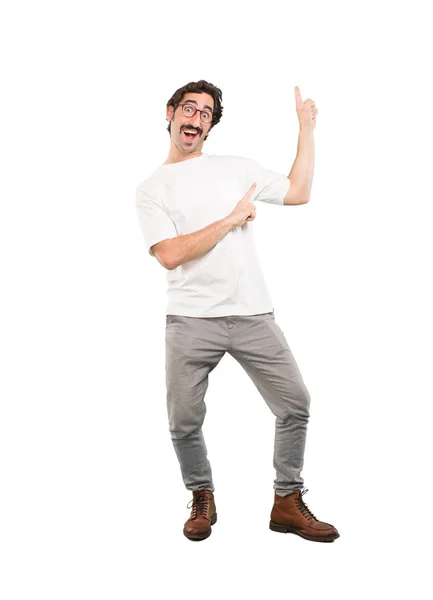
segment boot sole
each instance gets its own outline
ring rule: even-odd
[[[195,534],[189,534],[187,535],[184,530],[184,533],[185,537],[192,541],[201,541],[208,538],[211,534],[212,533],[212,529],[210,528],[208,532]],[[217,513],[215,513],[211,518],[211,526],[215,524],[217,520]]]
[[[327,537],[319,537],[321,538],[306,535],[298,531],[287,526],[275,523],[271,520],[269,524],[269,528],[273,531],[284,533],[292,533],[311,541],[327,542],[331,542],[340,537],[340,534],[332,534]]]

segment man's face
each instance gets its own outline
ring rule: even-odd
[[[197,110],[193,116],[185,116],[182,111],[183,106],[178,106],[173,115],[173,107],[167,107],[167,117],[171,122],[171,139],[178,149],[182,152],[187,153],[191,153],[199,150],[211,128],[211,123],[203,123],[200,118],[201,113]],[[212,112],[214,108],[214,102],[212,96],[206,93],[186,93],[180,103],[208,112]],[[195,131],[195,136],[185,134],[188,131]]]

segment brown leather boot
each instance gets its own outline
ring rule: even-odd
[[[199,541],[205,539],[211,535],[211,527],[217,520],[216,508],[213,493],[209,490],[198,490],[193,492],[192,507],[191,516],[185,523],[183,531],[184,535],[189,539],[195,541]],[[190,508],[190,503],[188,503],[187,508]]]
[[[329,542],[341,537],[336,528],[329,524],[320,521],[316,518],[303,501],[302,497],[309,489],[303,491],[297,491],[285,497],[280,496],[275,492],[274,504],[271,513],[271,518],[269,526],[271,530],[284,533],[294,533],[308,540]]]

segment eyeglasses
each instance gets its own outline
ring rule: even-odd
[[[191,117],[195,115],[198,110],[200,113],[200,118],[203,123],[207,124],[211,122],[212,120],[213,113],[206,109],[202,110],[198,109],[190,104],[184,103],[178,105],[182,107],[182,112],[185,117]]]

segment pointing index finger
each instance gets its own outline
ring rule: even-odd
[[[296,104],[299,105],[303,103],[299,87],[297,86],[295,86],[295,96]]]

